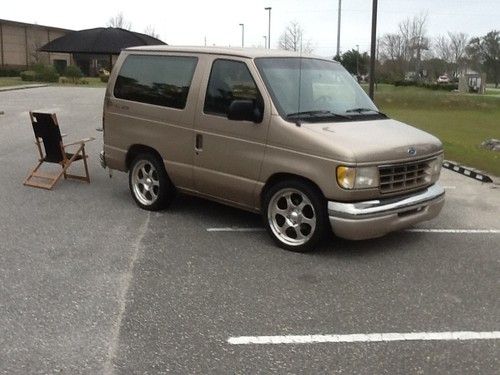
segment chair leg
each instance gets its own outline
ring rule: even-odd
[[[38,170],[41,166],[43,162],[39,162],[37,166],[31,171],[25,180],[23,184],[26,185],[27,183],[33,176]]]
[[[85,147],[83,147],[82,152],[83,159],[84,165],[86,176],[87,182],[90,183],[90,177],[88,169],[87,161],[87,157],[85,151]]]
[[[59,180],[63,174],[63,170],[56,176],[39,173],[36,173],[43,163],[44,162],[40,162],[34,169],[26,179],[22,185],[33,187],[40,188],[48,190],[51,190],[54,186]],[[37,181],[32,181],[33,178],[44,179],[42,180],[47,180],[50,182],[45,183]]]
[[[24,183],[25,186],[34,187],[43,189],[47,190],[51,190],[53,186],[53,183],[48,184],[38,183],[29,181]]]
[[[64,170],[60,172],[54,180],[53,184],[51,185],[53,186],[58,182],[63,175],[64,174]]]
[[[86,162],[87,156],[84,151],[84,146],[82,146],[73,156],[73,157],[65,162],[65,167],[64,165],[63,171],[66,175],[67,178],[80,180],[83,181],[90,183],[90,179],[88,169],[87,160]],[[69,168],[79,154],[81,154],[84,162],[85,170],[86,174],[85,176],[75,175],[67,173],[68,168]]]

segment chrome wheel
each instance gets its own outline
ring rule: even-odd
[[[132,189],[135,196],[140,203],[147,206],[154,204],[158,198],[160,186],[158,172],[151,162],[147,160],[141,160],[135,164],[132,171],[131,180]]]
[[[291,188],[286,188],[278,191],[274,194],[269,202],[267,209],[267,218],[270,228],[276,237],[282,242],[287,245],[294,246],[299,246],[308,242],[314,234],[316,228],[317,220],[316,213],[310,200],[304,193],[299,190]]]

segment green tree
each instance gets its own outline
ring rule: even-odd
[[[483,52],[484,64],[488,74],[492,76],[495,87],[498,87],[500,80],[500,31],[490,31],[487,35],[483,37]]]
[[[495,83],[495,87],[498,87],[500,80],[500,31],[493,30],[489,32],[484,36],[471,39],[467,48],[467,54],[468,54],[472,64],[477,69],[484,69],[493,83]]]
[[[361,75],[367,74],[369,62],[369,57],[367,53],[360,54],[357,50],[351,49],[341,55],[340,60],[341,64],[352,74]]]
[[[70,65],[66,68],[65,73],[65,77],[70,79],[73,83],[77,83],[83,76],[83,74],[80,68],[76,65]]]

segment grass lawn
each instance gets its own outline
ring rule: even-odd
[[[487,86],[485,94],[487,95],[491,95],[496,96],[500,98],[500,88],[488,87]]]
[[[105,88],[107,85],[107,83],[103,83],[100,79],[99,77],[85,77],[82,79],[88,83],[84,84],[80,84],[82,83],[77,84],[69,83],[59,83],[56,85],[60,86],[65,87],[71,86],[74,87],[80,87]]]
[[[20,77],[0,77],[0,87],[15,86],[22,85],[26,83],[22,81]]]
[[[391,117],[424,130],[440,138],[444,145],[446,159],[451,160],[500,176],[500,152],[485,150],[478,146],[488,138],[500,139],[500,97],[495,95],[482,95],[462,94],[411,87],[395,87],[391,85],[379,85],[375,93],[375,101],[380,110],[386,113]]]
[[[71,86],[101,88],[99,87],[105,88],[107,84],[102,82],[99,77],[86,77],[83,79],[89,83],[85,84],[61,83],[48,83],[51,85],[56,85],[64,87]],[[22,81],[20,77],[0,77],[0,87],[14,86],[34,84],[44,83],[42,82],[28,82]]]

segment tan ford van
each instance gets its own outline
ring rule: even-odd
[[[100,157],[104,167],[129,173],[129,185],[132,196],[140,208],[159,211],[170,203],[176,191],[203,197],[243,209],[261,213],[269,233],[279,246],[292,251],[310,251],[330,226],[337,236],[349,239],[369,239],[436,217],[444,205],[444,189],[437,184],[443,158],[442,144],[436,137],[390,118],[379,111],[362,89],[342,66],[330,60],[271,50],[150,46],[126,49],[121,53],[110,77],[104,101],[104,149]]]

